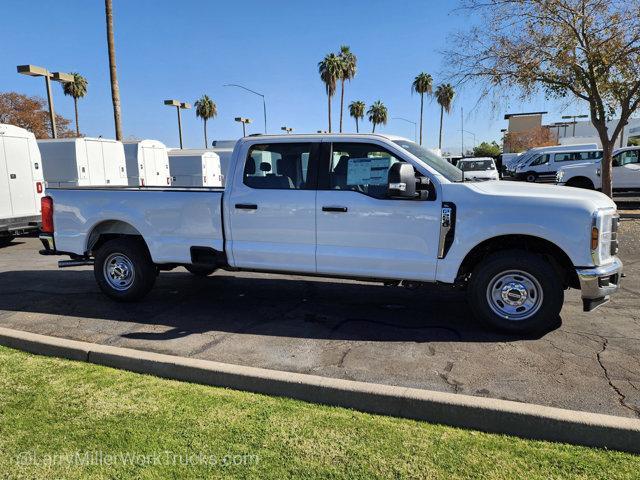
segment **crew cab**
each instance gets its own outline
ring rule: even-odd
[[[626,147],[618,149],[613,152],[612,165],[612,185],[614,190],[640,190],[640,147]],[[556,175],[556,183],[559,185],[564,185],[581,188],[592,189],[602,189],[601,168],[601,160],[584,162],[564,167],[559,170]]]
[[[580,288],[586,312],[609,300],[619,285],[623,265],[617,257],[617,217],[615,204],[602,193],[544,185],[496,181],[464,182],[461,170],[417,144],[403,138],[379,135],[320,134],[316,135],[249,136],[238,141],[231,156],[225,188],[119,187],[52,189],[42,202],[44,255],[70,255],[59,266],[93,265],[95,278],[102,292],[115,300],[130,301],[142,298],[152,287],[159,272],[183,266],[193,274],[206,276],[217,270],[271,272],[379,281],[389,285],[436,283],[466,290],[472,312],[488,325],[511,332],[530,332],[548,329],[557,322],[567,288]]]

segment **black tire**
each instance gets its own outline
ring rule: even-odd
[[[523,251],[513,250],[508,252],[491,254],[478,264],[472,274],[468,287],[468,300],[475,316],[486,325],[503,332],[522,334],[533,334],[546,332],[558,325],[559,316],[564,300],[564,286],[556,269],[543,256]],[[519,313],[514,311],[512,316],[504,313],[519,308],[523,310]],[[522,299],[526,300],[524,306],[516,306]],[[510,278],[517,278],[514,282],[505,280]],[[500,279],[505,279],[501,286]],[[514,303],[509,305],[504,301]],[[509,289],[510,284],[515,288]],[[511,274],[515,272],[521,276]]]
[[[6,235],[8,236],[4,236],[0,237],[0,247],[5,247],[9,245],[14,239],[15,237],[12,235]]]
[[[527,172],[524,177],[526,182],[532,183],[537,181],[537,174],[534,172]]]
[[[115,300],[123,302],[135,301],[145,296],[154,285],[157,274],[156,268],[143,241],[136,238],[119,238],[107,242],[99,249],[95,257],[94,270],[94,275],[99,287],[106,295]],[[107,262],[115,268],[119,268],[123,278],[119,289],[114,286],[116,279],[110,280],[106,277],[109,267],[104,267]],[[125,268],[128,264],[131,268]]]
[[[184,265],[185,269],[195,276],[202,277],[206,277],[218,270],[214,267],[207,267],[191,265]]]

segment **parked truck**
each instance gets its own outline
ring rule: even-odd
[[[124,142],[124,149],[128,182],[129,186],[166,186],[171,185],[171,179],[168,156],[166,146],[160,141],[147,139],[138,141]]]
[[[0,247],[9,244],[15,235],[38,229],[40,222],[40,200],[44,193],[44,182],[40,154],[33,133],[13,125],[0,124]]]
[[[169,152],[169,160],[173,185],[184,187],[223,187],[223,178],[219,156],[212,151],[205,149],[171,149]]]
[[[623,263],[617,258],[617,216],[615,204],[602,193],[545,185],[495,181],[463,182],[462,171],[415,143],[399,137],[379,135],[319,135],[254,136],[243,138],[235,145],[225,188],[93,188],[53,189],[43,201],[43,255],[69,255],[59,266],[93,265],[95,278],[102,292],[118,301],[138,300],[150,291],[159,272],[183,266],[196,275],[208,275],[217,270],[271,272],[379,281],[389,285],[435,283],[465,290],[473,313],[488,325],[510,332],[544,331],[557,323],[566,288],[580,288],[585,312],[607,302],[619,286]]]
[[[125,155],[122,143],[113,139],[81,137],[82,138],[73,138],[38,140],[38,146],[42,156],[44,171],[44,175],[47,187],[100,186],[109,185],[124,186],[128,184]]]
[[[640,190],[640,147],[624,147],[614,151],[612,161],[612,186],[614,190]],[[599,190],[602,188],[601,167],[601,159],[590,161],[582,162],[565,166],[558,171],[556,175],[556,184],[588,189],[595,189]]]

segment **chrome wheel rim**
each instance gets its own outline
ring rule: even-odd
[[[111,288],[120,291],[124,291],[130,288],[135,279],[135,269],[133,264],[129,258],[125,255],[120,253],[111,253],[104,262],[103,271],[104,277]]]
[[[502,318],[507,320],[518,321],[525,320],[536,314],[541,307],[543,302],[543,293],[541,285],[535,277],[523,271],[517,270],[508,270],[495,275],[488,284],[486,295],[488,304],[493,312]]]

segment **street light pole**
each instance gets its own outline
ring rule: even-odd
[[[176,107],[177,112],[179,135],[179,141],[180,149],[183,149],[183,144],[181,122],[181,109],[190,109],[191,105],[188,103],[173,99],[169,99],[164,101],[164,105]]]
[[[588,115],[565,115],[560,118],[565,119],[572,119],[573,127],[573,137],[575,137],[575,130],[578,118],[588,118]],[[566,128],[565,131],[566,133]]]
[[[52,93],[51,90],[51,79],[62,83],[71,82],[75,79],[71,74],[60,72],[51,73],[45,68],[32,65],[21,65],[16,67],[18,73],[30,76],[43,76],[45,81],[49,111],[52,138],[57,138],[57,131],[55,113]]]
[[[243,89],[249,92],[259,96],[262,97],[263,104],[264,126],[264,132],[266,135],[267,131],[267,117],[266,104],[265,95],[260,93],[241,85],[237,84],[225,84],[222,86],[227,87],[235,87]]]
[[[392,117],[392,119],[401,120],[409,123],[414,125],[414,141],[418,142],[417,141],[417,122],[412,121],[408,119],[401,117]]]
[[[253,121],[249,118],[241,117],[235,117],[235,121],[242,123],[243,131],[243,137],[247,136],[246,135],[246,124],[248,124],[252,122]]]
[[[463,134],[464,136],[464,133],[467,133],[473,136],[474,146],[474,147],[477,146],[476,136],[473,132],[466,130],[462,129],[461,131]]]

